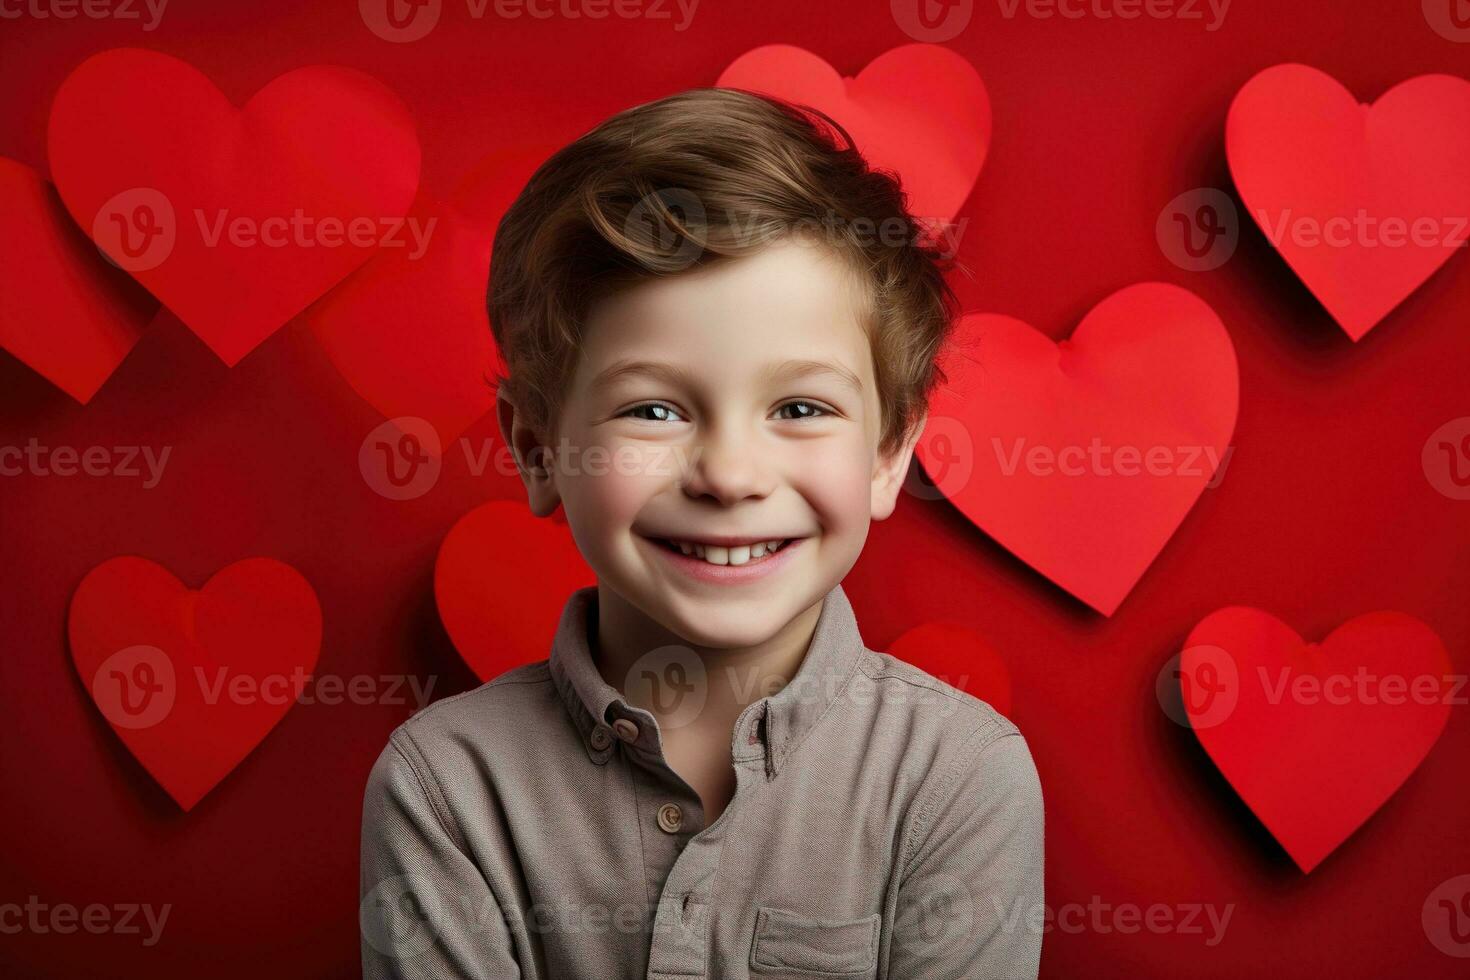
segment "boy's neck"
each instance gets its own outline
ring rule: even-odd
[[[796,675],[813,638],[824,600],[819,599],[766,641],[749,647],[705,647],[691,644],[639,610],[607,586],[599,582],[596,616],[589,638],[593,659],[603,678],[635,705],[660,718],[660,709],[641,695],[647,686],[625,684],[630,671],[640,658],[660,647],[675,645],[691,650],[704,666],[707,689],[701,716],[727,729],[744,707],[783,688]]]

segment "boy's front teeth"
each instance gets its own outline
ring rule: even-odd
[[[709,563],[719,565],[743,565],[753,558],[760,558],[779,549],[781,543],[779,539],[746,546],[723,547],[680,541],[672,541],[684,554],[698,557]]]

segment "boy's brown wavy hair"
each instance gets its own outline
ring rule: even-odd
[[[925,412],[933,387],[945,380],[936,360],[957,316],[958,302],[944,275],[950,265],[936,244],[935,226],[911,215],[897,176],[870,168],[843,127],[819,110],[736,89],[701,87],[621,111],[553,155],[537,169],[499,223],[494,243],[487,302],[492,330],[508,373],[495,372],[494,381],[546,442],[554,441],[561,398],[576,368],[581,331],[594,302],[621,287],[651,278],[675,275],[708,262],[750,253],[798,230],[814,234],[845,258],[867,288],[863,311],[883,413],[880,451],[899,448]]]

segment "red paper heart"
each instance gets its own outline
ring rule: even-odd
[[[1009,716],[1011,711],[1011,684],[1008,669],[999,654],[979,633],[965,626],[949,623],[928,623],[909,630],[888,646],[888,653],[931,674],[937,678],[986,702],[1003,715]]]
[[[142,765],[187,812],[245,758],[286,713],[317,662],[322,633],[321,609],[311,585],[292,567],[269,558],[242,559],[218,572],[198,591],[189,590],[172,573],[150,560],[121,556],[95,567],[80,583],[71,601],[68,623],[72,659],[80,677],[110,725]]]
[[[949,379],[937,392],[916,452],[936,487],[982,530],[1049,579],[1106,616],[1113,613],[1170,538],[1226,456],[1238,408],[1238,376],[1233,344],[1214,311],[1191,292],[1164,283],[1141,283],[1122,289],[1092,308],[1069,339],[1058,344],[1018,319],[990,314],[965,316],[940,364]]]
[[[338,371],[363,399],[389,419],[407,416],[429,421],[444,448],[494,406],[495,394],[489,382],[498,360],[488,317],[485,294],[493,237],[501,216],[547,153],[543,150],[502,150],[486,159],[455,195],[456,207],[420,195],[409,218],[409,228],[426,229],[427,250],[416,257],[417,247],[385,249],[312,307],[304,317]]]
[[[1360,615],[1334,630],[1321,644],[1306,644],[1295,631],[1265,611],[1233,606],[1210,614],[1191,631],[1180,659],[1181,695],[1197,737],[1225,778],[1304,872],[1310,872],[1390,798],[1427,755],[1447,723],[1452,686],[1445,683],[1451,667],[1445,648],[1433,629],[1398,611]]]
[[[332,363],[358,394],[387,418],[414,417],[428,421],[445,447],[495,405],[489,380],[497,358],[483,296],[494,232],[467,221],[447,206],[421,198],[409,220],[431,228],[429,248],[420,259],[403,250],[384,251],[317,303],[304,316]]]
[[[821,110],[847,129],[855,145],[874,169],[893,170],[901,177],[912,215],[945,221],[954,217],[974,187],[991,142],[992,111],[984,83],[969,61],[945,47],[925,44],[902,45],[879,56],[854,78],[844,78],[820,57],[799,47],[778,44],[755,48],[738,58],[718,77],[717,86],[755,91]]]
[[[511,668],[547,658],[563,608],[571,592],[597,582],[582,558],[566,525],[533,516],[523,504],[494,500],[471,511],[457,522],[442,542],[435,567],[435,595],[442,622],[463,659],[481,680],[488,680]]]
[[[419,177],[420,153],[409,112],[393,94],[365,74],[343,68],[312,66],[280,75],[237,110],[206,76],[182,61],[151,51],[117,48],[87,59],[62,83],[52,107],[47,138],[54,180],[71,214],[111,258],[135,277],[231,365],[374,254],[413,201]]]
[[[0,239],[0,344],[81,404],[86,404],[130,351],[158,309],[158,303],[125,274],[109,264],[67,214],[53,186],[23,164],[0,157]]]
[[[1470,81],[1446,75],[1423,75],[1398,84],[1370,106],[1360,105],[1352,94],[1328,74],[1300,64],[1282,64],[1262,71],[1244,85],[1231,104],[1226,125],[1226,147],[1231,173],[1248,211],[1293,269],[1353,341],[1358,340],[1452,256],[1470,237]],[[1412,230],[1417,221],[1429,222],[1417,237]]]

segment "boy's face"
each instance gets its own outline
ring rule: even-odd
[[[741,258],[723,260],[678,276],[641,282],[596,304],[589,314],[580,360],[562,406],[549,476],[523,470],[534,512],[546,516],[561,502],[578,547],[602,584],[690,644],[742,648],[764,642],[821,599],[856,563],[871,522],[891,514],[918,431],[895,453],[880,457],[881,413],[869,342],[858,317],[861,287],[840,258],[819,246],[788,239]],[[705,542],[722,537],[759,542],[790,539],[779,551],[759,558],[705,549],[706,557],[731,563],[716,565],[669,543]],[[524,460],[538,442],[502,403],[501,426]]]

